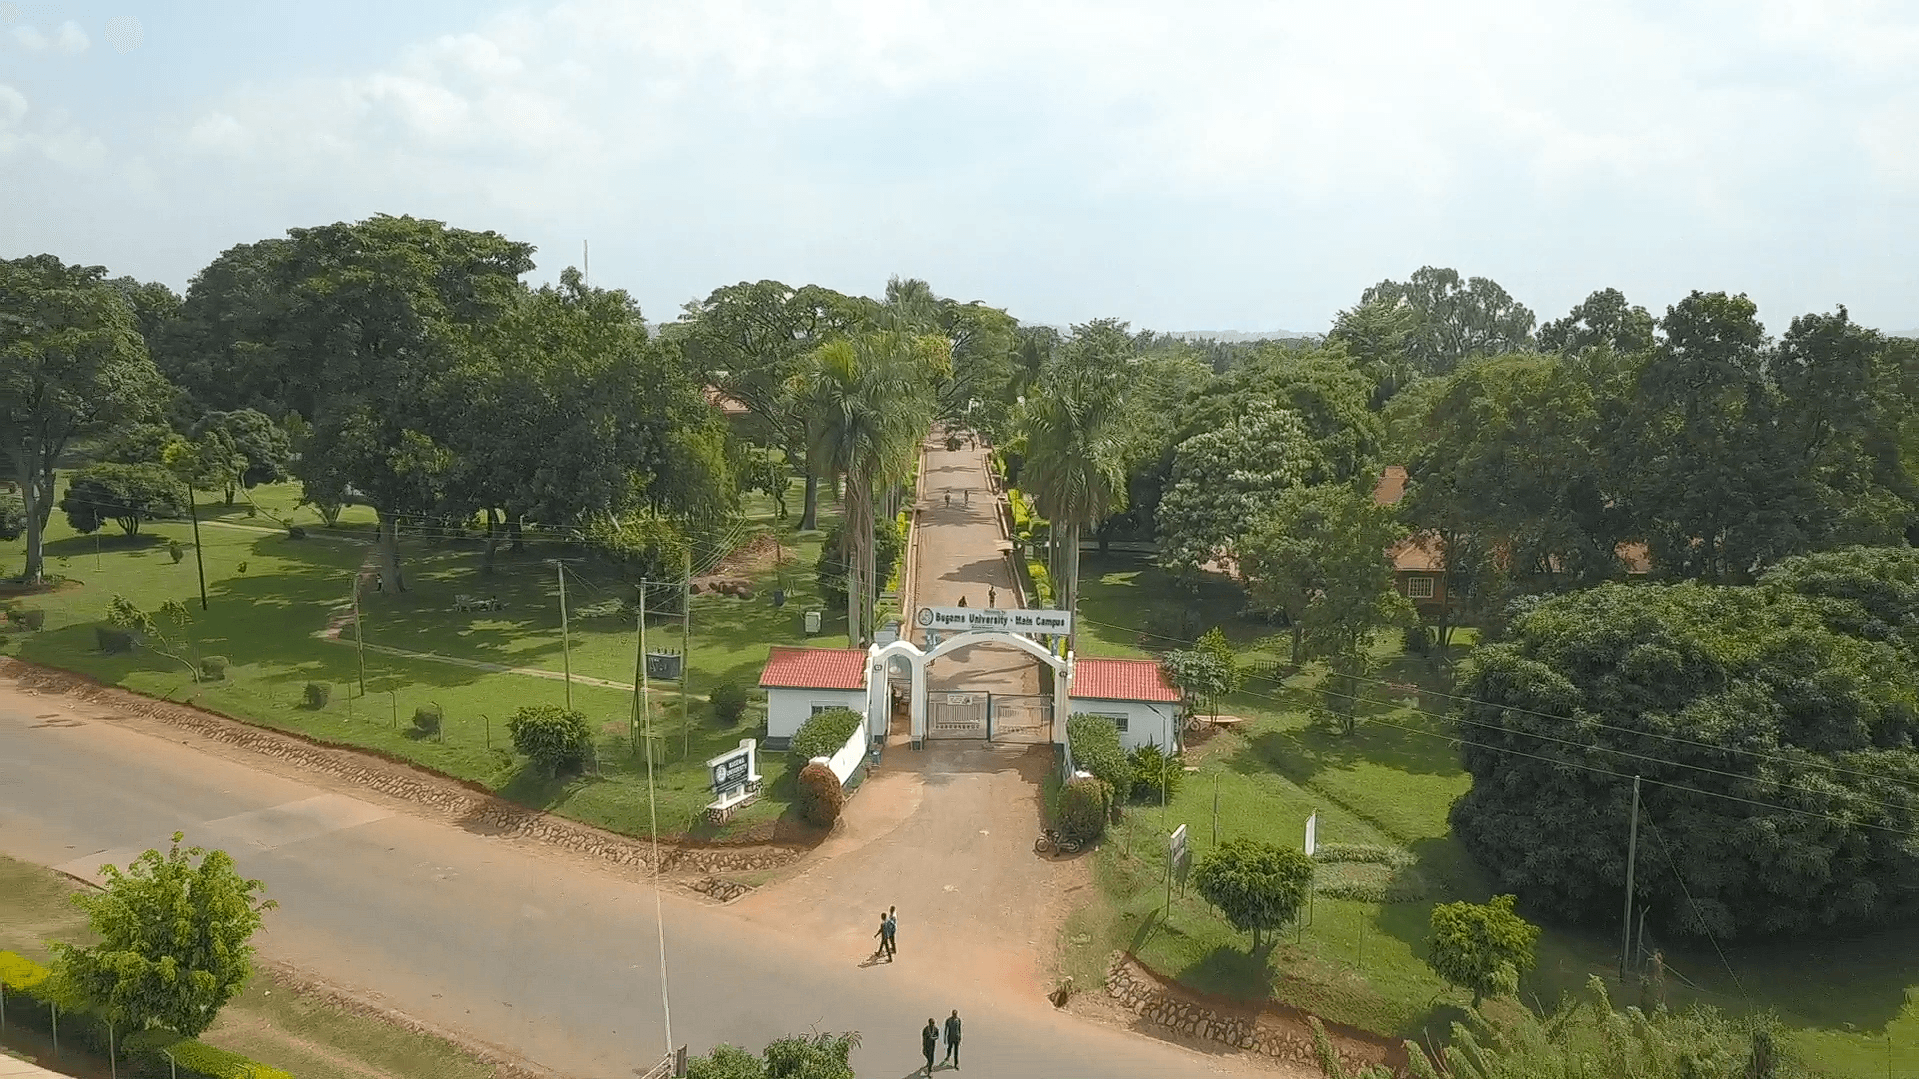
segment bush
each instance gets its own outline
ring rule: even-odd
[[[329,683],[308,682],[304,689],[304,698],[306,705],[310,708],[317,709],[325,707],[330,698],[331,687]]]
[[[129,536],[137,534],[141,523],[155,518],[180,516],[188,500],[185,486],[170,470],[158,464],[130,464],[98,463],[77,471],[69,477],[67,490],[59,504],[75,531],[89,535],[108,522],[116,523]]]
[[[1430,654],[1436,645],[1434,628],[1423,623],[1405,626],[1402,631],[1403,650],[1408,654],[1422,656]]]
[[[1435,906],[1430,916],[1429,965],[1444,981],[1473,993],[1473,1007],[1478,1008],[1486,996],[1508,996],[1517,993],[1520,975],[1535,966],[1535,947],[1541,931],[1514,913],[1514,895],[1495,896],[1488,904],[1478,905],[1460,901]]]
[[[863,717],[848,709],[831,709],[814,715],[804,723],[791,740],[789,752],[802,763],[818,757],[831,757],[841,749],[863,723]]]
[[[1162,783],[1164,800],[1169,802],[1176,797],[1182,787],[1185,773],[1183,755],[1177,754],[1168,755],[1154,742],[1136,748],[1129,756],[1131,774],[1130,793],[1135,800],[1157,802],[1162,799]]]
[[[522,706],[508,721],[508,729],[516,749],[541,766],[551,775],[582,770],[591,760],[593,752],[592,733],[585,717],[581,712],[552,705]]]
[[[1254,951],[1260,950],[1262,934],[1279,929],[1295,918],[1313,884],[1314,864],[1300,849],[1247,839],[1232,839],[1202,857],[1193,873],[1193,884],[1204,899],[1218,909],[1237,930],[1252,932]]]
[[[813,761],[802,768],[797,779],[798,807],[804,819],[820,827],[830,827],[837,821],[844,804],[844,793],[841,783],[830,767]]]
[[[1108,718],[1081,713],[1069,717],[1067,728],[1069,747],[1073,762],[1078,769],[1089,773],[1103,781],[1111,792],[1118,794],[1130,793],[1133,785],[1133,773],[1126,754],[1121,747],[1117,727]]]
[[[186,552],[186,548],[178,540],[170,539],[167,545],[167,550],[173,564],[177,564],[182,561]]]
[[[1102,835],[1108,818],[1108,808],[1112,795],[1111,788],[1102,780],[1095,778],[1083,778],[1070,781],[1061,789],[1058,806],[1058,828],[1066,836],[1082,843],[1092,843]]]
[[[815,567],[822,597],[829,605],[842,606],[846,603],[848,572],[843,551],[844,533],[841,525],[835,524],[826,534]],[[904,548],[904,534],[896,520],[882,518],[875,521],[876,592],[889,580]]]
[[[211,655],[204,658],[201,667],[203,677],[209,681],[218,681],[225,680],[229,665],[229,658],[218,655]]]
[[[135,646],[135,636],[131,631],[115,627],[105,626],[97,626],[95,632],[99,651],[106,654],[117,654],[131,652]]]
[[[748,692],[736,682],[730,679],[721,682],[713,688],[709,698],[715,720],[729,726],[737,724],[743,715],[749,700]]]
[[[307,538],[307,530],[304,526],[298,525],[293,525],[288,527],[288,538],[292,540],[303,540]]]
[[[439,735],[442,729],[443,711],[439,704],[430,704],[417,707],[412,718],[413,727],[425,735]]]
[[[19,611],[19,622],[30,631],[37,631],[43,628],[45,621],[45,610],[36,608],[27,608]]]

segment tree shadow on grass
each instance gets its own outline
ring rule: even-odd
[[[1177,976],[1180,983],[1203,992],[1245,1001],[1265,1001],[1274,998],[1279,984],[1279,975],[1271,960],[1271,943],[1255,951],[1220,945],[1179,972]]]
[[[1231,767],[1245,774],[1271,770],[1304,787],[1323,769],[1349,769],[1364,762],[1416,775],[1456,775],[1461,769],[1458,748],[1449,740],[1450,731],[1439,721],[1378,705],[1363,705],[1353,734],[1346,734],[1329,723],[1315,722],[1302,727],[1262,730],[1250,735],[1241,749],[1228,761]],[[1387,718],[1392,723],[1368,723],[1368,718]]]
[[[153,552],[164,554],[168,543],[167,537],[151,533],[139,533],[129,537],[118,530],[110,531],[102,530],[94,534],[70,536],[47,542],[43,545],[43,555],[49,559],[61,558],[76,559],[92,556],[98,551],[102,554],[122,554],[131,553],[138,555]]]

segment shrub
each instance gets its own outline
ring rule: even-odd
[[[1254,951],[1259,951],[1263,934],[1281,928],[1296,916],[1312,885],[1315,865],[1300,849],[1247,839],[1232,839],[1201,858],[1193,873],[1194,885],[1202,897],[1219,910],[1238,931],[1251,931]]]
[[[173,564],[177,564],[182,561],[186,552],[186,548],[178,540],[170,539],[167,545],[167,550]]]
[[[593,758],[592,735],[585,716],[581,712],[552,705],[520,707],[508,721],[508,729],[516,749],[541,766],[551,775],[557,775],[562,771],[580,771]]]
[[[201,667],[204,678],[209,681],[219,681],[225,679],[229,665],[229,661],[227,657],[216,655],[204,657]]]
[[[1081,713],[1069,717],[1067,729],[1071,756],[1076,767],[1102,780],[1111,792],[1122,794],[1130,792],[1133,785],[1133,773],[1127,757],[1120,744],[1117,726],[1108,718]]]
[[[844,803],[844,793],[841,783],[831,769],[822,763],[812,762],[802,768],[797,779],[798,807],[804,819],[818,826],[830,827],[837,821]]]
[[[1432,651],[1436,644],[1433,627],[1422,623],[1405,626],[1402,631],[1403,650],[1408,654],[1425,656]]]
[[[714,717],[720,723],[731,726],[737,724],[743,715],[749,700],[748,692],[736,682],[729,679],[716,685],[710,695],[710,702]]]
[[[108,522],[117,523],[126,535],[136,535],[142,522],[156,518],[180,516],[188,499],[186,488],[174,473],[159,464],[130,464],[96,463],[76,472],[69,478],[67,490],[59,504],[75,531],[89,535]]]
[[[1185,774],[1183,754],[1166,754],[1156,743],[1149,743],[1134,749],[1128,758],[1132,777],[1130,787],[1131,796],[1136,800],[1157,802],[1163,798],[1169,802],[1180,792]]]
[[[443,710],[437,703],[417,707],[412,718],[412,724],[415,729],[426,735],[438,735],[442,730]]]
[[[97,644],[100,651],[107,654],[118,654],[132,651],[135,646],[135,637],[131,631],[115,627],[105,626],[98,626],[95,631]]]
[[[1095,778],[1082,778],[1070,781],[1061,789],[1058,806],[1058,827],[1065,835],[1082,843],[1091,843],[1102,835],[1106,824],[1112,789],[1102,780]]]
[[[19,611],[19,620],[29,631],[37,631],[44,627],[45,619],[45,610],[36,608],[27,608]]]
[[[304,698],[306,705],[310,708],[317,709],[325,707],[330,698],[331,687],[329,683],[308,682],[304,689]]]
[[[848,709],[831,709],[814,715],[804,723],[791,740],[789,751],[798,761],[803,762],[819,757],[831,757],[843,747],[864,720],[859,714]]]
[[[293,525],[288,527],[288,538],[292,540],[304,540],[308,534],[306,528],[300,525]]]

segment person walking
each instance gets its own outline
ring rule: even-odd
[[[988,599],[988,609],[996,608],[996,587],[989,586]]]
[[[963,492],[964,505],[970,506],[970,488],[966,488]]]
[[[872,959],[877,959],[884,956],[891,962],[891,925],[886,914],[882,913],[879,920],[879,927],[875,935],[879,942]]]
[[[958,603],[959,607],[963,608],[967,606],[966,598],[963,594]]]
[[[950,491],[944,494],[944,503],[946,507],[950,508]]]
[[[921,1032],[923,1054],[926,1062],[925,1073],[929,1077],[934,1067],[934,1062],[940,1036],[940,1031],[934,1020],[929,1017],[925,1026]]]
[[[960,1069],[961,1020],[954,1008],[944,1025],[946,1052],[945,1060],[950,1061],[956,1071]]]
[[[885,918],[885,932],[884,939],[889,961],[896,955],[897,947],[897,923],[896,907],[890,906]]]

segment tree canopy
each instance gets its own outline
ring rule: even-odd
[[[1313,884],[1314,862],[1300,850],[1244,838],[1229,839],[1201,857],[1193,873],[1194,887],[1216,909],[1238,930],[1252,933],[1254,951],[1259,951],[1264,935],[1284,926],[1296,917]]]

